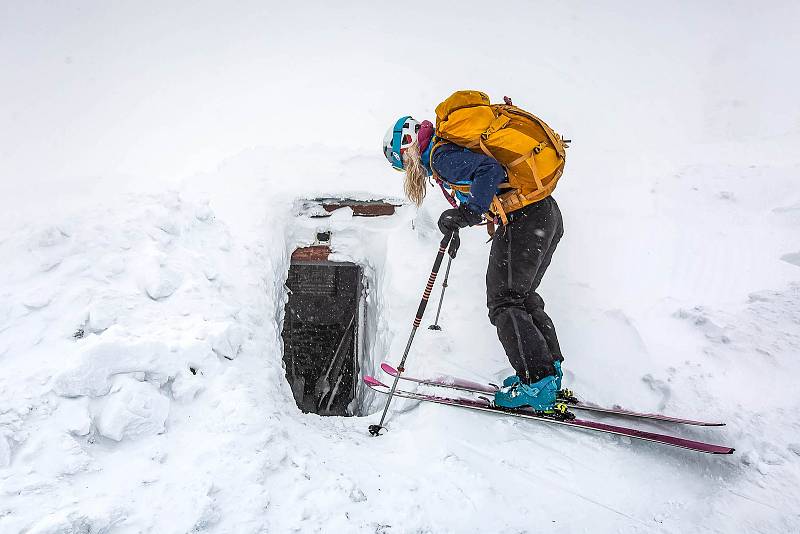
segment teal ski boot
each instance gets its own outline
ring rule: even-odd
[[[504,387],[495,393],[494,401],[497,406],[505,408],[517,408],[528,406],[539,412],[550,413],[560,411],[556,404],[558,389],[556,382],[557,378],[553,374],[531,384],[523,384],[517,375],[505,379],[503,383]]]
[[[555,378],[556,376],[557,397],[558,399],[569,403],[578,401],[571,389],[562,389],[562,384],[563,372],[561,366],[562,361],[554,361],[553,363],[556,373]]]
[[[562,388],[561,386],[562,384],[563,372],[561,368],[561,361],[556,360],[552,363],[555,369],[556,385],[559,392]]]

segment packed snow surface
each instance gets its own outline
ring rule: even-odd
[[[0,429],[0,533],[163,533],[770,532],[800,532],[800,404],[796,384],[800,368],[800,106],[796,97],[800,10],[795,2],[668,2],[457,4],[305,3],[70,3],[6,2],[0,22]],[[304,414],[296,407],[283,367],[281,333],[291,252],[314,241],[316,231],[332,230],[333,260],[360,263],[368,281],[367,344],[360,371],[383,379],[380,362],[399,363],[440,236],[434,221],[447,204],[432,187],[422,209],[404,204],[393,217],[356,219],[347,207],[321,219],[303,213],[301,199],[321,197],[401,198],[400,175],[391,171],[378,150],[384,131],[401,114],[433,119],[433,107],[455,89],[481,89],[498,101],[506,94],[574,141],[557,195],[567,229],[541,289],[564,348],[567,386],[597,403],[726,422],[723,428],[679,428],[665,424],[635,423],[639,428],[737,447],[733,456],[711,456],[600,434],[399,399],[392,402],[385,436],[372,438],[366,427],[378,421],[385,398],[362,390],[358,400],[363,416],[344,418]],[[499,381],[512,372],[486,316],[484,278],[488,249],[483,229],[463,230],[461,251],[453,264],[438,332],[419,329],[406,365],[415,376],[445,373],[479,381]]]

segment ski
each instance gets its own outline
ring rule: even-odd
[[[394,395],[400,397],[475,410],[529,419],[627,437],[710,454],[732,454],[735,449],[730,447],[712,444],[666,435],[649,432],[592,421],[579,419],[561,419],[556,416],[551,416],[522,409],[513,410],[496,407],[487,399],[478,400],[472,399],[443,397],[398,390],[394,390]],[[391,387],[370,376],[364,376],[363,380],[365,384],[373,390],[388,395]]]
[[[581,400],[573,397],[559,398],[559,402],[565,402],[570,409],[600,413],[617,416],[651,420],[670,423],[699,426],[724,426],[726,423],[716,422],[708,422],[670,416],[661,414],[637,412],[620,408],[613,408],[605,407]],[[483,384],[446,375],[440,375],[433,378],[419,378],[400,374],[400,379],[409,381],[429,386],[439,387],[480,394],[493,395],[500,388],[492,384]],[[397,377],[399,373],[394,367],[385,362],[381,364],[382,370],[393,377]]]

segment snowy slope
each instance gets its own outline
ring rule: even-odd
[[[800,106],[792,95],[798,75],[783,64],[800,52],[797,6],[774,1],[754,11],[749,3],[510,3],[508,17],[489,17],[484,4],[460,4],[459,10],[419,3],[390,8],[371,3],[240,4],[235,8],[216,3],[55,6],[33,2],[6,6],[0,21],[0,112],[0,532],[62,533],[83,532],[544,532],[795,532],[800,530],[800,403],[794,393],[800,350],[800,154]],[[315,229],[333,229],[337,258],[362,262],[374,278],[369,297],[375,336],[362,372],[380,376],[380,361],[398,362],[439,240],[434,220],[446,205],[434,189],[420,211],[405,205],[393,219],[371,219],[353,232],[348,209],[318,222],[295,223],[296,198],[335,194],[401,196],[398,175],[386,167],[377,147],[387,125],[399,112],[431,117],[433,107],[453,90],[468,87],[511,96],[575,140],[557,196],[567,231],[541,290],[561,335],[570,387],[598,402],[727,421],[724,429],[680,429],[681,435],[737,447],[733,457],[710,457],[626,440],[400,400],[393,402],[387,435],[376,439],[366,433],[385,399],[365,397],[370,417],[326,418],[299,412],[284,376],[280,335],[289,255]],[[510,369],[486,315],[483,276],[488,248],[481,230],[465,232],[442,313],[443,332],[420,330],[406,366],[417,376],[441,371],[474,379],[501,379]],[[503,22],[505,41],[498,55],[477,38]],[[642,428],[673,432],[668,425],[644,424]]]

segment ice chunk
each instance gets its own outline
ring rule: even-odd
[[[92,305],[89,314],[87,327],[90,332],[99,333],[107,329],[117,322],[118,308],[114,303],[104,300]]]
[[[158,300],[166,298],[172,295],[180,286],[183,280],[183,277],[180,272],[171,269],[167,267],[162,267],[148,276],[144,284],[145,291],[150,298],[154,300]]]
[[[169,400],[164,396],[153,386],[147,383],[137,381],[129,377],[119,377],[116,382],[120,389],[110,395],[108,400],[96,422],[99,434],[119,442],[124,438],[133,439],[163,433],[165,429],[165,422],[169,412]]]
[[[101,340],[85,345],[78,354],[76,364],[56,376],[53,389],[57,394],[67,397],[87,396],[98,397],[107,394],[111,387],[109,377],[117,374],[166,369],[170,360],[170,351],[168,346],[163,343],[144,341],[131,342],[126,340],[116,340],[112,338],[107,340]],[[111,328],[105,335],[114,334]]]
[[[194,372],[188,370],[177,375],[173,381],[170,388],[174,399],[180,402],[192,401],[203,388],[203,385],[200,377],[196,375],[197,370],[193,367]]]
[[[211,342],[213,351],[219,355],[231,360],[237,357],[246,336],[246,330],[238,324],[224,324],[217,327],[209,336],[209,341]]]
[[[58,423],[60,427],[66,431],[79,436],[87,435],[90,431],[91,427],[91,418],[88,409],[88,401],[85,397],[80,399],[65,399],[61,401],[54,414],[55,419]]]
[[[58,454],[52,456],[52,461],[51,472],[56,476],[73,475],[87,470],[92,461],[90,457],[73,437],[65,434],[60,439],[58,445]]]
[[[137,376],[140,381],[146,379],[163,384],[190,365],[200,368],[212,369],[219,364],[218,359],[214,357],[208,340],[186,340],[177,344],[168,344],[161,341],[143,340],[129,337],[129,333],[116,324],[105,331],[102,336],[94,336],[79,346],[71,364],[63,371],[55,376],[53,383],[53,392],[64,397],[100,397],[110,392],[112,376],[119,375]]]

